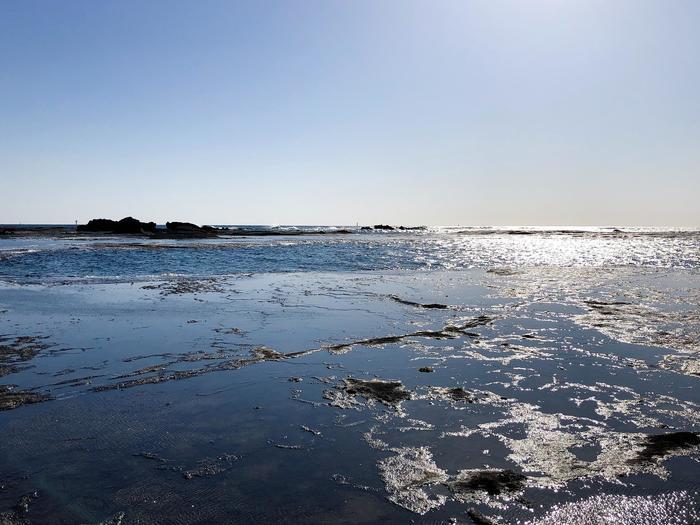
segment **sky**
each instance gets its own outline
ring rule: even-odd
[[[146,221],[186,220],[201,224],[602,225],[700,226],[700,2],[693,0],[291,0],[285,1],[179,0],[0,0],[0,223],[68,223],[131,215]]]

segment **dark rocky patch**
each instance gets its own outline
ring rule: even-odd
[[[477,510],[472,508],[467,511],[467,514],[471,519],[475,525],[497,525],[497,523],[483,514]]]
[[[464,401],[473,404],[474,400],[470,393],[465,390],[464,388],[460,387],[453,387],[447,389],[446,394],[448,397],[455,401]]]
[[[389,298],[397,302],[405,305],[428,309],[447,309],[449,305],[438,303],[420,303],[407,300],[401,298],[393,295]]]
[[[486,271],[486,273],[492,274],[500,276],[511,276],[516,275],[520,273],[519,271],[508,268],[491,268]]]
[[[435,371],[434,370],[432,367],[421,367],[420,369],[419,367],[419,372],[427,373],[431,373]]]
[[[393,231],[395,228],[389,225],[377,224],[378,225],[374,225],[373,228],[375,230],[380,230]]]
[[[508,470],[484,470],[464,473],[462,478],[452,482],[447,486],[455,493],[468,493],[478,491],[483,491],[490,495],[499,495],[503,493],[515,492],[524,488],[524,483],[527,478],[522,474],[506,469]]]
[[[199,226],[192,223],[175,221],[166,223],[166,230],[168,235],[172,236],[190,238],[196,238],[217,237],[218,235],[216,229],[210,226]]]
[[[296,444],[292,445],[280,443],[277,443],[270,441],[268,442],[276,448],[277,448],[289,450],[304,450],[304,447],[300,445],[296,445]]]
[[[585,300],[584,303],[594,308],[601,308],[607,306],[618,306],[629,305],[632,303],[621,301],[604,301],[594,300]]]
[[[118,221],[107,219],[92,219],[85,225],[77,225],[77,232],[111,233],[116,234],[151,234],[156,232],[156,222],[142,222],[132,217],[126,217]]]
[[[646,436],[643,443],[644,447],[633,462],[648,462],[665,456],[676,451],[693,448],[700,446],[700,434],[693,432],[674,432],[665,434],[651,435]]]
[[[0,525],[28,525],[29,521],[24,516],[29,512],[31,503],[39,497],[38,492],[34,491],[34,492],[21,496],[15,505],[11,510],[0,513]]]
[[[146,452],[140,452],[133,455],[136,457],[140,457],[160,463],[166,463],[169,461],[168,460],[154,453]]]
[[[326,346],[330,350],[341,350],[349,348],[356,345],[373,346],[377,346],[385,344],[389,344],[401,342],[406,336],[386,336],[384,337],[380,337],[361,340],[348,343],[343,343],[332,345]]]
[[[0,385],[0,411],[12,410],[24,405],[38,403],[52,399],[49,395],[43,394],[28,390],[15,390],[14,385]]]
[[[466,322],[460,326],[449,325],[440,330],[426,330],[418,331],[402,335],[378,337],[350,342],[331,345],[324,347],[331,351],[344,350],[356,345],[375,346],[398,343],[408,338],[415,337],[419,337],[439,339],[453,339],[460,336],[476,337],[480,335],[473,332],[469,332],[468,329],[489,324],[495,319],[485,315],[480,315]]]
[[[230,469],[236,461],[240,460],[241,456],[233,454],[224,454],[215,458],[205,458],[197,462],[197,466],[193,468],[189,469],[181,465],[172,465],[173,461],[167,459],[162,457],[157,454],[148,452],[138,452],[135,456],[159,463],[158,469],[177,472],[180,472],[185,479],[190,480],[197,478],[208,477],[218,474]]]
[[[253,349],[251,353],[256,360],[264,360],[268,361],[275,360],[281,360],[286,358],[287,356],[273,349],[264,346],[260,346]]]
[[[0,377],[1,377],[30,368],[27,362],[31,360],[44,350],[52,347],[53,345],[43,342],[48,337],[44,336],[22,336],[16,337],[4,335],[0,337]]]
[[[97,392],[131,388],[151,384],[157,384],[171,381],[191,378],[214,372],[234,370],[253,364],[265,361],[277,361],[300,355],[305,355],[307,351],[289,354],[283,354],[267,347],[261,346],[251,350],[251,358],[231,358],[232,354],[225,351],[211,352],[195,352],[178,355],[168,354],[157,354],[156,357],[173,357],[175,358],[165,363],[150,366],[117,376],[113,379],[122,379],[137,378],[125,381],[97,386],[90,390]],[[197,368],[186,370],[169,370],[171,366],[180,363],[191,363],[200,361],[219,361]],[[152,356],[141,356],[130,359],[134,360]]]
[[[15,507],[15,511],[21,514],[28,513],[31,503],[39,497],[39,495],[37,491],[32,492],[32,493],[21,496],[17,503]]]
[[[223,292],[223,290],[219,285],[216,278],[207,278],[203,279],[178,279],[155,284],[148,284],[141,287],[142,289],[151,290],[160,290],[161,295],[165,296],[172,295],[186,294],[205,293],[214,293]]]
[[[197,478],[210,477],[219,474],[228,470],[232,467],[233,463],[241,459],[239,455],[226,454],[213,459],[206,458],[208,459],[201,460],[199,466],[193,469],[182,471],[183,477],[188,480],[191,480]]]
[[[123,521],[126,516],[126,512],[118,512],[110,518],[104,521],[100,522],[100,524],[98,525],[122,525]]]
[[[312,434],[315,436],[321,436],[322,432],[311,428],[305,425],[300,425],[300,429],[304,431]]]
[[[375,379],[373,380],[364,380],[353,378],[348,378],[344,380],[345,386],[345,390],[348,394],[361,396],[367,399],[373,399],[381,402],[387,405],[393,406],[403,401],[411,398],[410,392],[406,390],[400,381],[387,381]]]

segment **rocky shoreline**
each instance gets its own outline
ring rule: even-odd
[[[380,224],[373,226],[364,226],[355,230],[347,229],[323,230],[280,230],[256,228],[217,227],[208,225],[200,226],[192,223],[176,221],[168,222],[162,227],[154,222],[143,222],[132,217],[126,217],[118,221],[104,218],[91,219],[87,224],[73,226],[63,225],[0,225],[0,237],[46,237],[79,236],[93,237],[97,235],[114,236],[133,236],[160,239],[188,239],[234,237],[323,235],[345,235],[355,233],[397,231],[421,231],[427,229],[423,226],[413,227],[400,226],[396,227]]]

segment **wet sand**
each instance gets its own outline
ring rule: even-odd
[[[607,517],[605,523],[692,523],[698,520],[700,397],[698,378],[700,279],[696,271],[647,269],[493,268],[489,271],[248,274],[235,277],[177,278],[148,282],[3,285],[0,295],[0,513],[0,523],[203,523],[207,522],[368,523],[384,520],[399,523],[586,523]]]

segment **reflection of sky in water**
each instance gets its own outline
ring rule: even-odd
[[[156,284],[74,284],[70,286],[9,286],[2,288],[1,341],[11,353],[16,337],[48,335],[35,358],[19,361],[1,383],[52,395],[55,400],[0,413],[4,431],[0,449],[1,479],[9,488],[0,492],[0,510],[13,508],[18,498],[41,486],[40,497],[31,504],[31,523],[97,523],[125,511],[124,523],[278,522],[285,523],[346,521],[444,523],[472,508],[501,523],[591,523],[577,517],[598,515],[602,503],[619,513],[643,513],[651,524],[672,514],[696,517],[697,450],[685,447],[662,454],[657,461],[636,461],[648,434],[700,430],[698,379],[682,367],[693,348],[675,346],[697,326],[696,271],[623,268],[616,269],[540,267],[506,275],[480,271],[436,272],[328,272],[244,275],[213,280],[177,279]],[[460,489],[455,484],[484,469],[511,469],[526,476],[525,484],[501,495]],[[396,380],[411,395],[398,407],[348,392],[347,378]],[[422,308],[396,299],[443,304],[446,308]],[[429,334],[481,319],[464,331]],[[368,338],[402,335],[398,340],[373,345]],[[673,334],[666,323],[683,322],[681,333]],[[181,250],[127,250],[148,255]],[[473,402],[449,394],[457,387]],[[182,281],[194,287],[176,292]],[[348,409],[332,400],[350,401]]]

